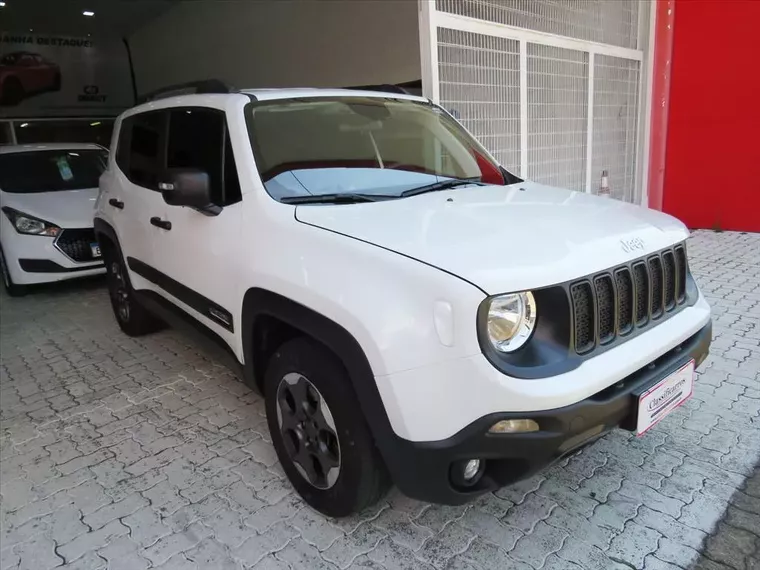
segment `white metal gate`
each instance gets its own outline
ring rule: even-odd
[[[651,7],[649,1],[629,0],[419,0],[423,93],[452,112],[509,170],[539,182],[589,192],[598,192],[603,171],[607,171],[612,197],[641,204],[645,197],[645,169],[649,110],[644,96]]]

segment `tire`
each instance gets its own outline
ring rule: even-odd
[[[50,90],[55,92],[60,91],[61,87],[61,75],[59,71],[58,73],[56,73],[53,80],[52,85]]]
[[[135,296],[135,292],[131,285],[123,256],[118,246],[109,245],[102,249],[107,272],[108,289],[115,318],[122,331],[131,337],[139,337],[160,330],[164,325],[160,320],[141,305]]]
[[[266,413],[270,432],[276,452],[286,474],[298,493],[312,508],[329,517],[343,517],[359,511],[377,502],[389,489],[390,481],[386,468],[377,450],[345,369],[334,354],[312,339],[301,337],[285,342],[271,357],[264,380]],[[320,468],[316,466],[334,465],[336,456],[338,467]],[[301,466],[304,462],[311,465],[308,471]],[[319,455],[322,461],[313,461]]]
[[[25,95],[24,89],[20,81],[15,77],[9,77],[3,82],[2,89],[2,96],[0,99],[0,105],[9,106],[14,106],[20,103],[24,99]]]
[[[2,249],[0,249],[0,275],[1,275],[4,287],[9,296],[16,297],[24,296],[27,292],[27,287],[13,283],[12,278],[9,272]]]

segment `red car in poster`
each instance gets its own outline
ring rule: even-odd
[[[0,106],[11,106],[16,105],[26,98],[34,94],[50,91],[58,91],[61,86],[61,75],[59,66],[55,63],[36,53],[20,51],[0,55]]]

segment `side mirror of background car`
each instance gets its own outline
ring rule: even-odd
[[[173,168],[165,171],[161,181],[158,185],[165,202],[170,205],[191,207],[206,215],[218,215],[221,211],[221,207],[213,203],[211,196],[211,187],[210,178],[207,172],[191,168]]]

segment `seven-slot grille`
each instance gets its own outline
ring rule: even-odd
[[[616,338],[627,335],[636,327],[643,327],[659,319],[685,302],[687,269],[686,254],[682,244],[620,267],[614,268],[574,283],[570,287],[575,343],[574,350],[580,354],[588,353],[597,346],[609,344]]]
[[[93,256],[91,244],[96,243],[95,233],[93,228],[87,228],[83,229],[65,229],[60,233],[55,242],[55,246],[65,255],[75,262],[85,262],[99,260]]]

